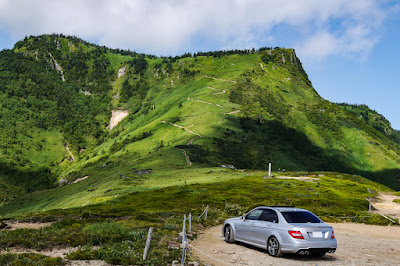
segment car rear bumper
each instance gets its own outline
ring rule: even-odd
[[[337,242],[335,238],[330,240],[318,241],[308,241],[306,240],[302,242],[300,241],[296,241],[295,243],[287,244],[282,243],[281,248],[282,252],[287,253],[295,253],[304,254],[311,253],[315,253],[328,252],[332,253],[336,251],[337,246]]]

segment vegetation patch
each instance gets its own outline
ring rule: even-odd
[[[0,254],[0,264],[3,265],[19,265],[23,266],[28,265],[26,266],[47,265],[51,266],[54,265],[66,265],[66,263],[62,261],[61,257],[57,257],[55,258],[33,253],[29,253],[15,254],[10,253],[8,254]]]

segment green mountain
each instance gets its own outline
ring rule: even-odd
[[[357,117],[364,120],[371,126],[399,144],[400,144],[400,131],[393,129],[389,121],[382,115],[378,113],[374,110],[371,110],[368,106],[364,105],[351,104],[343,103],[338,103],[339,106],[343,108],[343,109],[352,113]]]
[[[26,38],[16,43],[14,49],[0,51],[0,125],[0,181],[3,204],[21,197],[7,207],[31,210],[71,207],[100,202],[131,192],[189,183],[217,182],[210,179],[231,178],[224,174],[218,175],[215,169],[221,165],[231,165],[240,169],[266,169],[271,161],[275,171],[331,171],[362,175],[398,190],[400,185],[400,148],[398,139],[367,119],[360,119],[353,108],[329,102],[321,98],[313,87],[293,49],[271,48],[209,52],[170,57],[160,57],[98,46],[74,37],[53,34]],[[129,115],[112,129],[108,128],[112,111],[128,111]],[[84,180],[76,184],[66,185],[77,180]]]

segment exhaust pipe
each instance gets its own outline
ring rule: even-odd
[[[298,253],[298,254],[303,255],[310,255],[310,252],[307,250],[300,250]]]

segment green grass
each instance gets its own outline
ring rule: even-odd
[[[391,191],[390,189],[359,176],[326,172],[288,172],[284,174],[289,177],[304,176],[316,178],[310,182],[293,179],[264,178],[267,173],[262,171],[241,171],[214,169],[189,169],[175,170],[181,179],[180,184],[157,189],[156,183],[152,184],[153,188],[119,196],[108,201],[90,205],[64,209],[56,209],[16,215],[15,218],[30,221],[54,221],[51,226],[36,229],[21,229],[13,231],[0,231],[0,245],[4,248],[12,246],[40,249],[51,247],[79,247],[78,251],[68,254],[67,259],[86,260],[100,259],[112,264],[143,264],[142,257],[148,227],[154,228],[148,264],[166,264],[180,257],[179,251],[167,249],[168,243],[176,237],[181,229],[183,215],[191,213],[193,217],[199,216],[208,204],[209,208],[207,220],[193,218],[192,226],[195,236],[199,229],[220,224],[227,218],[240,215],[259,205],[291,205],[308,209],[328,222],[346,221],[373,224],[387,225],[389,221],[379,215],[369,214],[367,198],[374,197],[368,190],[377,195],[377,191]],[[192,177],[197,175],[197,180],[184,179],[183,172]],[[283,173],[273,173],[278,177]]]
[[[59,257],[55,258],[33,253],[25,253],[19,254],[8,253],[4,254],[0,254],[0,264],[3,265],[27,266],[46,265],[50,266],[55,265],[65,265],[66,263],[62,261],[63,260]]]
[[[261,178],[268,173],[258,171],[240,172],[229,170],[231,179],[224,178],[228,171],[213,172],[209,170],[200,174],[192,170],[192,175],[196,174],[205,179],[201,184],[199,179],[195,182],[183,178],[181,173],[181,180],[179,185],[172,185],[158,190],[156,186],[151,190],[138,191],[128,195],[116,197],[115,199],[95,205],[91,205],[68,209],[50,210],[44,213],[53,214],[65,214],[78,216],[86,212],[102,217],[122,217],[134,214],[152,214],[169,210],[179,213],[191,212],[202,212],[200,206],[211,205],[215,208],[223,209],[226,203],[239,204],[248,210],[257,205],[293,205],[310,209],[320,215],[326,213],[329,220],[337,216],[349,216],[368,209],[368,202],[366,198],[371,197],[368,189],[375,192],[391,190],[359,176],[330,173],[288,173],[284,175],[295,176],[306,176],[318,178],[317,182],[309,182],[292,179],[280,179],[276,178],[268,179]],[[235,173],[239,175],[234,177]]]
[[[65,186],[45,191],[39,191],[22,197],[18,200],[0,210],[0,215],[9,215],[27,212],[43,210],[49,210],[55,208],[68,208],[89,205],[109,200],[122,195],[138,191],[143,191],[152,190],[165,187],[176,186],[184,184],[207,183],[212,183],[244,177],[247,174],[239,172],[234,172],[220,168],[205,168],[191,169],[187,168],[179,169],[179,166],[166,168],[161,166],[156,166],[157,160],[151,160],[152,165],[146,165],[152,167],[151,174],[144,174],[140,176],[136,174],[132,173],[132,166],[129,162],[125,165],[119,164],[119,172],[114,168],[115,162],[108,161],[107,166],[103,167],[97,165],[94,167],[101,167],[103,171],[99,174],[95,175],[90,174],[90,167],[86,170],[89,172],[83,172],[82,176],[88,174],[89,178],[78,183]],[[174,148],[171,152],[171,164],[181,159],[183,168],[185,162],[181,151]],[[138,170],[148,168],[146,167],[138,168]]]

